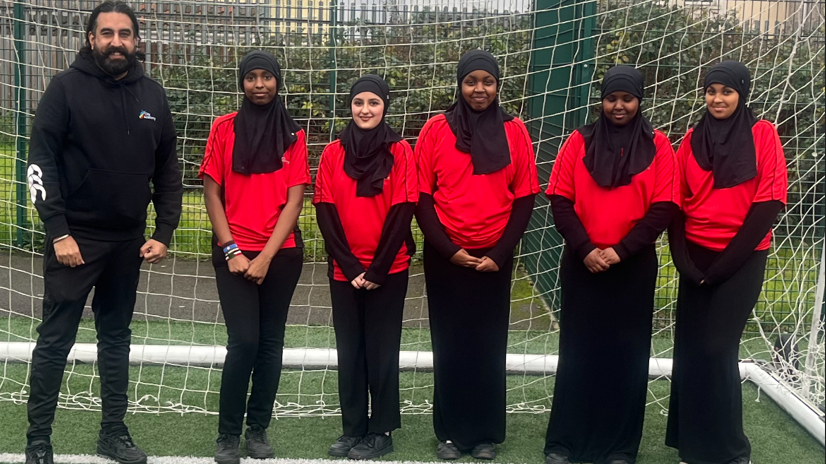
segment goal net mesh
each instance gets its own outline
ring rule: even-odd
[[[165,87],[179,135],[178,153],[185,187],[183,216],[164,263],[143,267],[133,325],[133,353],[139,345],[197,349],[226,346],[226,334],[209,257],[211,230],[197,173],[212,120],[240,107],[237,64],[248,49],[263,48],[275,53],[283,67],[283,94],[290,112],[307,133],[313,174],[323,147],[333,139],[350,118],[347,97],[350,84],[361,74],[376,73],[388,80],[393,96],[387,121],[413,144],[426,119],[447,108],[454,98],[456,65],[462,52],[479,47],[493,52],[502,67],[501,101],[508,111],[523,119],[531,131],[544,188],[559,145],[572,130],[595,117],[601,77],[609,66],[620,63],[637,64],[646,80],[645,115],[677,145],[705,110],[701,90],[704,73],[716,62],[734,58],[747,64],[754,79],[749,103],[757,115],[776,123],[784,146],[789,176],[789,203],[776,224],[763,290],[742,338],[741,358],[760,362],[813,405],[824,402],[824,360],[822,291],[824,228],[826,182],[824,152],[824,3],[816,0],[596,0],[299,0],[131,1],[140,22],[146,72]],[[11,345],[36,341],[43,295],[42,264],[44,229],[29,200],[25,166],[32,117],[51,76],[68,67],[83,44],[83,29],[96,0],[31,0],[0,3],[0,367],[0,401],[26,402],[28,395],[29,358],[9,355]],[[558,355],[560,290],[557,274],[562,245],[545,198],[538,198],[531,224],[518,250],[512,284],[509,354]],[[221,370],[220,363],[181,361],[170,357],[159,362],[139,362],[131,368],[130,411],[217,413]],[[335,348],[323,240],[317,228],[309,191],[300,223],[306,246],[303,273],[289,311],[285,349]],[[276,415],[321,415],[338,413],[336,367],[297,364],[285,369],[277,398]],[[671,358],[678,282],[665,237],[658,244],[660,261],[651,356]],[[431,349],[421,253],[413,257],[401,349],[426,355]],[[98,365],[72,358],[67,365],[59,405],[64,408],[100,410]],[[553,373],[512,373],[508,378],[508,411],[547,412],[553,395]],[[402,405],[404,413],[426,413],[431,409],[433,377],[429,369],[415,364],[401,373]],[[667,412],[669,384],[665,377],[650,380],[649,406]],[[80,343],[95,343],[94,324],[88,306],[76,339]],[[413,223],[418,243],[423,238]]]

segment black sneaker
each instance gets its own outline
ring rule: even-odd
[[[217,464],[240,464],[240,453],[239,449],[240,443],[240,436],[224,434],[219,434],[217,441],[217,450],[214,459]]]
[[[491,460],[496,457],[495,445],[492,443],[485,443],[477,445],[473,448],[471,452],[471,456],[476,459],[480,459]]]
[[[437,455],[438,459],[445,460],[455,460],[461,458],[462,454],[460,450],[456,447],[454,443],[446,441],[441,441],[437,446]]]
[[[266,459],[273,458],[274,454],[265,429],[257,425],[247,426],[245,434],[245,444],[248,457],[255,459]]]
[[[114,460],[122,464],[145,464],[147,461],[147,455],[134,444],[131,437],[128,432],[123,432],[116,435],[109,435],[100,430],[97,446],[97,454]]]
[[[546,457],[545,464],[570,464],[568,457],[555,453],[549,453]]]
[[[394,451],[392,436],[384,434],[369,433],[366,437],[351,448],[347,455],[349,459],[359,460],[372,459],[382,456]]]
[[[333,445],[331,445],[328,451],[328,455],[336,457],[347,457],[350,450],[359,443],[362,439],[362,437],[355,437],[343,435],[341,435]]]
[[[53,451],[51,444],[45,441],[36,441],[25,448],[25,464],[54,464]]]

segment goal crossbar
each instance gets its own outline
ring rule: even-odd
[[[746,360],[739,363],[741,379],[753,383],[823,445],[826,446],[825,414],[801,396],[776,376],[761,367],[761,362]],[[130,352],[130,363],[139,365],[146,364],[155,364],[175,366],[191,366],[214,367],[223,365],[227,349],[221,346],[145,345],[132,345]],[[337,353],[335,349],[310,348],[283,349],[283,367],[288,368],[311,369],[335,369],[337,365]],[[555,374],[559,357],[555,355],[525,354],[507,354],[506,369],[509,374],[548,375]],[[30,363],[35,342],[2,342],[0,346],[0,362]],[[400,351],[399,370],[410,370],[425,371],[433,369],[433,354],[427,351]],[[68,361],[79,363],[95,363],[97,359],[97,346],[92,343],[76,343],[69,354]],[[671,377],[673,368],[673,359],[652,357],[649,361],[649,378]]]

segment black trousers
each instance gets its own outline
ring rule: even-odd
[[[545,454],[555,453],[570,457],[571,462],[590,462],[604,464],[616,459],[633,464],[636,460],[642,435],[648,382],[648,368],[651,343],[654,297],[658,266],[656,251],[653,244],[604,272],[591,274],[576,253],[566,247],[560,266],[562,293],[559,363],[555,384],[552,409],[546,437]]]
[[[399,384],[399,355],[404,304],[408,283],[408,270],[388,276],[386,281],[380,288],[372,290],[356,289],[348,282],[331,280],[330,285],[338,358],[338,385],[342,414],[343,434],[349,436],[363,436],[369,433],[382,433],[392,431],[401,427]],[[368,391],[371,413],[368,418]]]
[[[768,251],[754,251],[739,270],[727,281],[715,286],[698,286],[681,277],[677,306],[673,372],[666,438],[666,445],[677,448],[682,461],[691,464],[724,464],[740,457],[749,457],[751,452],[750,443],[743,430],[742,413],[742,388],[738,364],[740,339],[748,319],[759,297],[762,287]],[[700,271],[707,269],[719,253],[689,243],[688,252]]]
[[[215,245],[213,249],[213,262],[221,307],[228,334],[227,354],[222,373],[219,408],[219,434],[240,435],[243,430],[244,413],[247,413],[247,425],[257,425],[267,429],[271,419],[281,373],[286,319],[293,293],[300,277],[303,264],[303,248],[281,249],[273,259],[266,276],[261,285],[230,272],[222,250]],[[243,252],[250,259],[257,257],[258,252]],[[252,376],[252,387],[248,402],[247,394]]]
[[[85,264],[72,268],[60,264],[56,258],[51,237],[47,237],[43,265],[44,284],[43,319],[37,330],[39,335],[33,354],[30,378],[30,395],[27,407],[29,424],[27,436],[30,443],[36,439],[47,439],[51,435],[57,402],[68,354],[75,342],[78,328],[87,298],[94,286],[95,292],[92,303],[97,333],[98,368],[100,374],[102,406],[102,429],[114,433],[125,429],[123,419],[128,406],[127,393],[129,377],[129,356],[131,337],[130,325],[134,309],[141,265],[140,248],[146,241],[142,238],[119,242],[107,242],[75,237]]]
[[[433,418],[435,434],[440,441],[452,440],[460,450],[469,450],[479,444],[504,442],[506,433],[506,361],[510,306],[510,288],[514,258],[509,258],[498,272],[484,273],[455,265],[440,255],[430,243],[424,242],[424,265],[434,361],[434,401]],[[467,250],[472,256],[481,257],[488,250]]]

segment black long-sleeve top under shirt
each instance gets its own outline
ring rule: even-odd
[[[677,214],[668,231],[669,235],[669,244],[675,265],[680,273],[696,285],[713,285],[721,283],[727,280],[742,267],[744,262],[766,236],[784,206],[782,202],[774,200],[765,202],[758,202],[752,204],[740,229],[707,270],[703,271],[697,268],[688,251],[685,230],[685,216],[681,213]]]
[[[413,253],[415,248],[410,229],[410,225],[416,205],[412,203],[402,203],[391,206],[385,219],[380,238],[373,260],[367,270],[353,253],[347,241],[338,211],[332,203],[316,203],[317,222],[325,240],[326,250],[329,256],[336,261],[347,279],[351,281],[363,273],[366,280],[380,285],[384,283],[402,244],[407,242],[408,248],[408,253]]]
[[[535,195],[527,195],[514,200],[511,213],[501,236],[494,247],[487,251],[486,255],[501,268],[508,257],[512,256],[514,249],[525,232],[533,210]],[[420,228],[428,241],[444,258],[449,259],[462,249],[451,241],[439,219],[435,207],[435,202],[431,194],[420,193],[419,200],[416,210],[416,218]]]
[[[655,242],[658,236],[666,229],[679,208],[673,202],[656,202],[651,205],[644,216],[613,249],[622,261],[640,252],[644,247]],[[583,261],[596,247],[589,238],[586,230],[576,213],[573,201],[561,195],[551,195],[550,197],[555,226],[571,248],[572,248]]]

